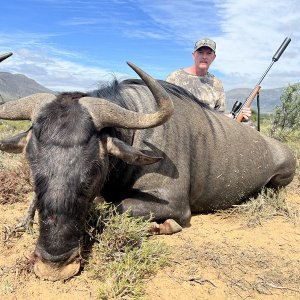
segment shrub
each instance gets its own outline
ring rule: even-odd
[[[272,114],[272,126],[270,132],[270,136],[271,136],[282,141],[286,141],[287,137],[296,132],[300,130],[300,83],[290,85],[286,88],[285,88],[281,97],[281,105],[276,106]]]
[[[98,290],[98,295],[99,299],[125,299],[133,298],[137,299],[143,296],[144,283],[144,279],[150,276],[156,272],[158,268],[167,264],[168,252],[167,246],[157,240],[153,241],[150,236],[148,230],[150,226],[150,220],[144,220],[141,218],[130,217],[130,213],[117,214],[114,207],[104,203],[96,204],[92,209],[86,229],[88,233],[95,241],[90,259],[86,269],[93,274],[92,277],[101,281]]]

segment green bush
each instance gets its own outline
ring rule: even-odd
[[[286,141],[288,137],[294,134],[299,134],[300,128],[300,83],[296,83],[298,84],[293,84],[284,89],[281,98],[281,105],[276,106],[272,114],[272,126],[270,130],[270,136],[282,141]]]
[[[169,251],[167,246],[149,234],[150,220],[143,220],[143,218],[132,218],[129,213],[117,214],[113,206],[103,203],[98,203],[93,206],[87,222],[86,230],[88,234],[95,242],[92,249],[92,255],[89,260],[86,270],[91,274],[94,279],[98,279],[100,282],[98,290],[98,299],[138,299],[142,298],[145,283],[144,279],[152,275],[161,267],[167,264]]]

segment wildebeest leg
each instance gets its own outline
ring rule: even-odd
[[[35,215],[37,199],[35,193],[33,197],[33,198],[27,210],[27,212],[26,214],[21,221],[21,222],[16,225],[15,229],[18,230],[31,230],[31,229],[33,225],[34,215]]]
[[[274,159],[274,163],[276,167],[274,174],[270,179],[266,186],[272,188],[277,189],[285,186],[292,181],[295,174],[296,160],[295,156],[288,147],[284,145],[273,139],[267,139],[268,143],[269,143],[273,153]]]
[[[281,164],[283,165],[279,168],[280,171],[272,177],[266,186],[272,188],[277,189],[283,187],[287,185],[293,180],[295,173],[295,165],[296,163],[294,158],[292,158]]]
[[[129,211],[132,216],[143,217],[148,220],[152,215],[154,221],[151,225],[150,232],[161,234],[170,234],[178,232],[182,230],[182,226],[189,225],[191,214],[188,204],[184,204],[184,201],[178,198],[176,199],[171,199],[174,201],[168,201],[160,199],[160,197],[156,198],[156,197],[148,193],[139,192],[134,195],[135,197],[125,199],[118,205],[117,210],[121,213]]]
[[[273,177],[272,178],[266,186],[272,188],[277,189],[285,186],[290,183],[293,179],[294,175],[294,173],[292,173],[287,174],[278,174]]]

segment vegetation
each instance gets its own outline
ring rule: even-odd
[[[30,122],[28,121],[14,121],[4,120],[0,120],[0,136],[1,138],[5,136],[11,136],[9,135],[14,134],[17,132],[25,131],[29,129],[30,125]]]
[[[23,156],[21,155],[15,156],[17,155],[0,152],[0,204],[10,204],[21,201],[24,195],[32,190],[32,186],[30,180],[30,173],[29,168]],[[0,139],[7,137],[10,137],[18,132],[24,131],[28,129],[30,125],[29,121],[10,121],[0,120]]]
[[[149,239],[149,235],[148,230],[150,226],[150,220],[146,221],[141,218],[133,218],[127,213],[121,215],[116,213],[115,208],[104,203],[99,203],[92,208],[87,227],[87,231],[95,242],[92,251],[92,257],[89,258],[89,262],[86,269],[93,274],[93,279],[99,279],[101,282],[98,292],[99,299],[112,299],[125,297],[137,299],[142,296],[144,284],[143,280],[156,272],[158,268],[166,265],[168,251],[166,246],[162,243]]]
[[[293,84],[284,89],[281,98],[281,105],[276,106],[272,115],[272,126],[270,132],[271,136],[285,142],[290,135],[298,133],[297,134],[299,138],[300,122],[300,83],[296,83],[298,84]]]
[[[4,172],[0,172],[0,204],[11,204],[22,201],[24,196],[28,193],[32,191],[32,186],[30,180],[29,174],[29,170],[26,165],[25,168],[23,164],[17,167],[13,170],[8,170]]]
[[[252,197],[245,204],[236,205],[229,209],[221,212],[219,214],[228,217],[232,217],[236,218],[238,216],[245,218],[248,226],[253,227],[264,224],[262,223],[275,217],[276,216],[280,216],[291,222],[296,225],[299,225],[300,221],[300,214],[299,210],[293,207],[293,206],[286,202],[286,189],[281,189],[277,191],[270,189],[264,188],[257,197]]]

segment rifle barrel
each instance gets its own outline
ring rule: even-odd
[[[247,101],[251,99],[251,103],[254,98],[257,93],[258,95],[258,93],[260,89],[260,85],[263,80],[275,62],[278,61],[278,60],[287,47],[291,40],[289,37],[286,37],[285,39],[274,55],[272,59],[272,61],[254,88],[251,92],[249,96],[246,100],[240,107],[236,113],[235,119],[237,119],[238,118],[241,111],[245,106],[247,103]]]
[[[256,86],[261,84],[261,83],[268,72],[271,68],[274,63],[279,60],[280,57],[287,47],[291,40],[291,38],[286,37],[285,39],[274,55],[271,63],[259,81]]]
[[[272,61],[268,67],[265,72],[260,79],[256,85],[256,86],[261,84],[261,83],[269,71],[273,65],[275,61]]]

